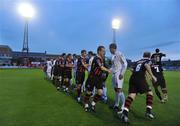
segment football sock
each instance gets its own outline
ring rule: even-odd
[[[89,100],[91,95],[90,94],[86,94],[84,98],[84,103],[87,104],[88,104]]]
[[[101,99],[101,95],[96,94],[94,97],[93,101],[96,103]]]
[[[162,89],[163,94],[167,94],[167,89]]]
[[[105,87],[103,87],[103,97],[106,98],[107,98],[107,88]]]
[[[152,109],[153,100],[153,96],[149,94],[147,94],[146,97],[146,104],[147,110]]]
[[[120,93],[121,105],[122,103],[121,109],[125,108],[124,107],[125,101],[125,96],[123,92]]]
[[[94,86],[92,94],[93,98],[94,97],[96,93],[96,88]]]
[[[115,95],[115,106],[119,107],[117,106],[119,106],[120,98],[120,92],[116,92]]]
[[[122,107],[123,109],[125,102],[125,97],[123,92],[116,92],[115,97],[115,106],[117,106],[118,108],[120,101],[122,105],[121,109]]]
[[[79,98],[81,95],[81,86],[77,88],[77,94]]]
[[[131,105],[133,101],[133,100],[129,95],[126,99],[124,109],[125,110],[128,112]]]

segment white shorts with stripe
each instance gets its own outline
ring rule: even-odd
[[[114,88],[122,88],[123,86],[124,78],[120,80],[119,78],[120,72],[120,71],[112,74],[112,83]]]

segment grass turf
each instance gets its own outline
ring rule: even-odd
[[[61,92],[56,91],[55,87],[48,81],[44,80],[44,76],[42,71],[38,69],[0,69],[0,125],[3,126],[59,126],[63,125],[70,126],[115,126],[125,125],[118,119],[112,111],[106,104],[98,103],[96,113],[88,113],[84,112],[82,107],[75,101],[73,97],[67,95]],[[172,71],[168,71],[170,72],[165,72],[165,76],[167,83],[169,97],[169,101],[165,104],[160,104],[156,96],[154,98],[153,112],[154,112],[157,118],[152,121],[148,120],[144,117],[145,107],[145,95],[139,95],[133,103],[130,112],[129,117],[130,121],[130,125],[143,126],[155,126],[159,125],[168,126],[172,125],[175,126],[180,126],[179,116],[180,117],[180,100],[179,92],[180,88],[180,72]],[[110,101],[114,101],[114,92],[111,85],[111,76],[107,79],[108,94]],[[125,76],[124,91],[127,97],[128,83],[130,72],[128,71]]]

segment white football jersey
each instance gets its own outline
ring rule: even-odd
[[[52,61],[47,61],[47,72],[51,72],[52,67],[53,65]]]
[[[75,60],[74,61],[74,71],[78,70],[77,69],[77,63],[78,59],[77,59]]]
[[[127,68],[127,63],[126,59],[122,53],[117,51],[116,51],[114,55],[113,53],[111,60],[112,64],[112,68],[111,69],[113,73],[121,72],[119,73],[124,74]]]
[[[92,56],[89,60],[89,65],[88,69],[89,73],[91,70],[92,60],[93,62],[94,56]]]

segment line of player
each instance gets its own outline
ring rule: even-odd
[[[117,46],[114,42],[109,45],[109,49],[112,55],[110,62],[110,66],[105,59],[105,47],[100,45],[97,49],[97,55],[92,52],[88,52],[88,56],[86,50],[82,50],[80,56],[68,54],[63,54],[58,58],[54,60],[48,60],[45,68],[44,66],[44,71],[48,79],[52,79],[57,89],[58,90],[62,90],[69,94],[70,92],[70,88],[72,84],[72,73],[73,73],[75,80],[76,85],[74,89],[76,90],[77,94],[77,102],[82,102],[86,112],[91,111],[96,112],[96,105],[98,101],[102,100],[106,102],[107,100],[107,89],[105,83],[107,78],[109,74],[112,74],[112,83],[115,93],[115,100],[114,104],[112,108],[116,111],[121,120],[126,123],[128,122],[128,115],[130,107],[135,98],[138,94],[146,94],[146,108],[145,117],[152,119],[154,119],[154,115],[152,112],[153,98],[153,94],[151,88],[147,82],[147,78],[151,79],[156,94],[162,103],[165,103],[168,99],[167,90],[162,67],[161,58],[166,55],[162,53],[161,54],[159,49],[156,49],[156,53],[151,56],[151,52],[144,52],[143,58],[136,62],[129,68],[132,72],[131,76],[129,80],[129,86],[128,95],[126,99],[123,91],[124,75],[127,69],[127,63],[126,59],[122,53],[118,51]],[[88,76],[86,82],[85,79],[86,71],[88,71]],[[159,90],[160,86],[163,97]],[[84,92],[84,97],[82,97],[82,92]]]

